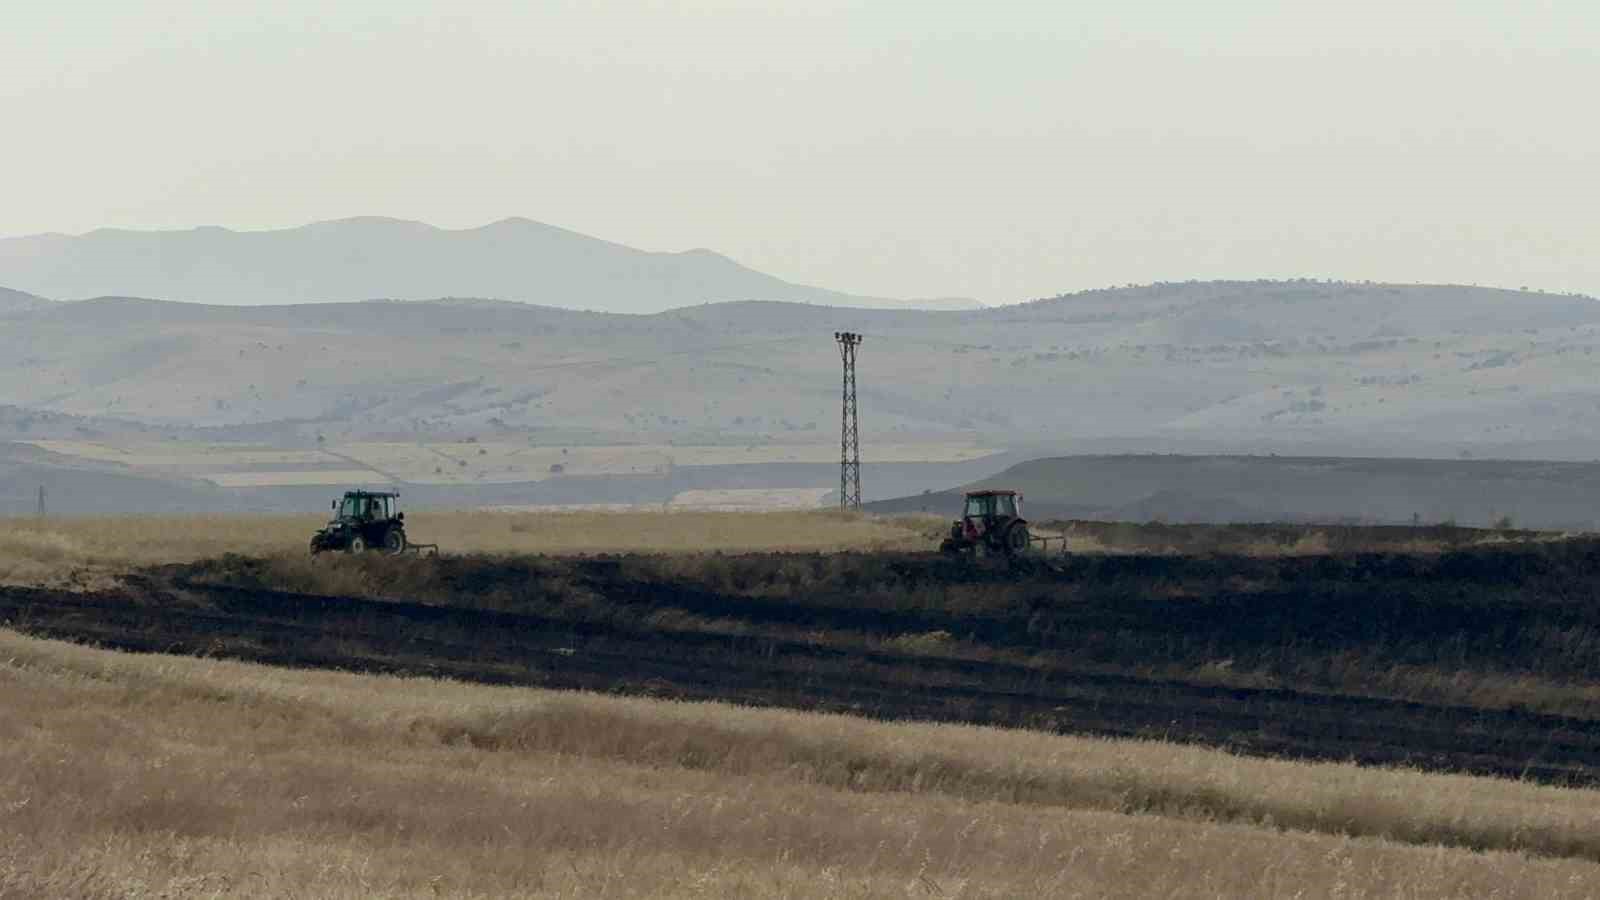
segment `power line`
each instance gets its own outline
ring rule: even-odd
[[[856,351],[863,337],[858,333],[836,332],[834,336],[840,349],[843,367],[841,425],[841,474],[840,503],[841,511],[861,508],[860,442],[856,384]]]

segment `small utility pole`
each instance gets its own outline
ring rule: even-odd
[[[856,383],[856,351],[863,337],[859,334],[837,331],[834,336],[841,352],[843,369],[841,424],[841,472],[840,505],[841,511],[861,509],[860,443]]]
[[[47,516],[46,499],[46,488],[41,484],[38,489],[37,510],[37,516],[42,519]]]

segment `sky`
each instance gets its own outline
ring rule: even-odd
[[[853,293],[893,297],[971,297],[998,304],[1117,284],[1213,278],[1321,278],[1523,286],[1600,295],[1600,2],[1210,0],[1206,2],[686,2],[242,2],[12,0],[0,6],[0,236],[122,228],[277,228],[358,215],[394,216],[459,229],[519,215],[649,250],[713,249],[775,276]]]

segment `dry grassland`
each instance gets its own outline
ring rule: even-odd
[[[1020,897],[1580,898],[1600,891],[1594,795],[1506,781],[1252,760],[1176,745],[1099,741],[965,727],[884,724],[839,717],[268,668],[212,660],[115,654],[0,633],[0,898],[375,897]],[[1522,846],[1530,852],[1473,852],[1472,846]]]
[[[927,520],[840,515],[830,511],[756,513],[683,510],[652,512],[543,511],[539,512],[421,512],[408,516],[408,531],[414,541],[438,542],[446,552],[584,554],[634,552],[686,553],[695,552],[881,550],[924,550],[932,541]],[[232,553],[256,556],[305,556],[310,534],[326,521],[319,516],[147,516],[38,519],[0,517],[0,583],[94,586],[129,567],[185,562]]]

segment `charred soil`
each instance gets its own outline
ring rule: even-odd
[[[0,588],[0,619],[23,631],[129,650],[210,654],[265,662],[837,711],[882,718],[964,721],[1067,732],[1191,741],[1247,753],[1479,772],[1582,784],[1600,783],[1600,717],[1583,704],[1547,702],[1542,691],[1582,689],[1600,679],[1599,541],[1568,540],[1417,552],[1346,552],[1267,558],[1233,555],[1130,554],[970,562],[923,554],[764,554],[703,556],[355,558],[317,560],[231,557],[141,571],[110,592]],[[1525,693],[1492,697],[1407,684],[1397,673],[1429,673],[1429,684],[1499,678]]]

